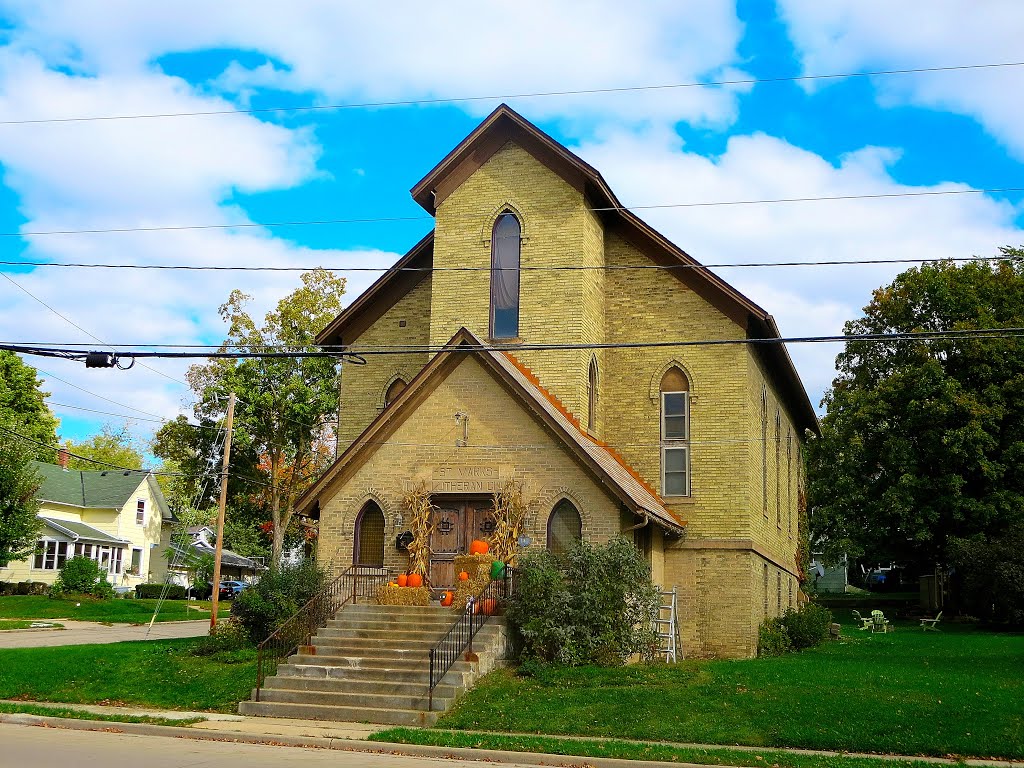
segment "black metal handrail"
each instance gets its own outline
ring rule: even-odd
[[[465,655],[466,660],[471,660],[473,655],[472,642],[478,632],[491,616],[502,611],[513,589],[513,570],[507,567],[504,577],[490,581],[477,596],[468,598],[465,608],[448,631],[429,652],[429,677],[428,710],[432,710],[432,703],[434,690],[456,662]],[[489,607],[488,600],[494,601]]]
[[[275,671],[281,659],[293,653],[298,647],[309,644],[314,633],[323,626],[345,605],[350,602],[355,603],[359,597],[372,597],[379,586],[388,583],[390,573],[387,569],[368,566],[352,566],[329,583],[268,637],[258,645],[257,672],[255,700],[259,702],[261,689],[267,674]]]

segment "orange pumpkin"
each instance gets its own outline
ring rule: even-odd
[[[486,554],[489,550],[489,546],[487,542],[480,540],[475,540],[471,542],[469,552],[471,555],[482,554]]]
[[[406,587],[408,582],[408,575],[403,573],[398,575],[397,580],[397,585],[400,587]]]
[[[458,579],[461,581],[465,581],[469,579],[469,576],[467,572],[463,571],[458,574]]]
[[[442,606],[447,607],[451,606],[453,602],[454,598],[454,593],[450,591],[446,591],[443,596],[440,602]]]
[[[491,616],[495,614],[497,609],[497,601],[493,598],[489,598],[482,601],[482,612],[484,615]]]
[[[396,582],[392,581],[393,582],[389,582],[388,586],[391,587],[397,587],[398,585]]]
[[[417,588],[422,586],[423,578],[421,574],[413,573],[408,575],[407,583],[409,587]]]

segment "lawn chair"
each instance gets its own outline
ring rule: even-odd
[[[872,623],[872,619],[863,617],[857,610],[852,610],[852,614],[855,620],[861,623],[861,626],[857,629],[862,630],[866,630],[871,629]]]
[[[871,613],[871,632],[874,633],[878,632],[885,633],[890,632],[890,624],[889,620],[885,618],[883,612],[879,610],[873,610]]]
[[[941,619],[943,612],[941,611],[933,618],[920,618],[920,625],[923,631],[939,631],[936,626]]]

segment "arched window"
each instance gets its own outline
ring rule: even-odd
[[[385,408],[391,404],[401,393],[407,386],[406,382],[400,378],[396,378],[388,387],[385,394],[384,403]]]
[[[492,233],[490,310],[490,338],[503,339],[519,337],[519,292],[521,233],[521,226],[515,215],[510,212],[505,212],[500,215],[495,222]]]
[[[768,519],[768,474],[767,453],[768,431],[768,398],[767,389],[763,384],[761,395],[761,449],[763,513],[764,518]]]
[[[548,520],[547,541],[547,548],[552,554],[561,555],[568,551],[574,543],[582,538],[582,519],[577,509],[568,499],[563,499],[556,504]]]
[[[781,495],[781,416],[780,411],[777,407],[775,417],[775,431],[774,435],[775,445],[775,484],[777,527],[780,532],[782,528]]]
[[[597,359],[596,356],[592,356],[590,363],[588,375],[588,409],[587,430],[592,434],[596,428],[598,400],[599,375]]]
[[[383,567],[384,562],[385,519],[380,507],[374,502],[370,501],[363,508],[358,515],[355,525],[354,565]]]
[[[661,412],[662,493],[666,496],[688,496],[690,492],[690,457],[689,452],[690,432],[688,403],[689,399],[689,382],[684,373],[674,365],[663,375],[660,386]]]

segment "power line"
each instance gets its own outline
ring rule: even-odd
[[[0,232],[0,237],[32,237],[70,235],[134,233],[179,231],[216,230],[378,223],[422,222],[434,219],[432,215],[416,216],[398,216],[279,221],[275,222],[246,222],[217,224],[173,225],[25,231],[13,232]],[[681,203],[563,209],[549,209],[547,213],[572,212],[576,210],[584,210],[597,213],[630,211],[796,203],[942,196],[958,195],[1024,192],[1024,187],[1000,187],[979,189],[935,190],[911,192],[781,198],[712,201]],[[458,219],[480,218],[476,214],[452,217]]]
[[[102,415],[115,417],[126,420],[130,420],[152,422],[166,424],[175,422],[175,419],[159,418],[149,418],[120,413],[103,411],[69,404],[52,402],[52,401],[47,404],[55,408],[65,408]],[[210,426],[186,422],[187,426],[197,429],[202,429],[214,431],[219,431],[221,427]]]
[[[709,346],[736,346],[740,345],[763,346],[786,344],[906,341],[934,341],[979,338],[986,339],[1008,339],[1024,337],[1024,327],[1000,327],[994,328],[944,330],[787,337],[703,339],[697,340],[670,340],[650,342],[538,343],[431,345],[372,345],[363,347],[321,346],[322,351],[317,353],[302,351],[278,351],[234,353],[137,351],[123,353],[123,357],[179,358],[184,357],[295,357],[347,355],[357,359],[369,356],[477,352],[503,352],[634,349]],[[49,347],[0,343],[0,348],[23,354],[51,356],[59,355],[83,357],[88,354],[101,354]]]
[[[64,321],[101,344],[106,345],[106,342],[73,321],[27,289],[8,275],[0,271],[0,276],[4,277],[6,280]],[[141,362],[142,366],[155,373],[169,380],[188,386],[186,382],[171,376]]]
[[[0,125],[13,125],[159,119],[168,118],[245,114],[259,114],[275,112],[315,112],[340,110],[446,104],[587,95],[762,84],[853,78],[1019,67],[1024,61],[965,65],[896,69],[810,75],[782,76],[763,78],[742,78],[661,84],[505,94],[366,102],[355,102],[320,105],[309,105],[137,114],[77,116],[54,118],[21,119],[0,121]]]
[[[79,390],[86,394],[100,399],[115,405],[158,419],[163,419],[160,415],[145,411],[123,403],[119,402],[98,394],[57,376],[42,369],[38,368],[36,370],[41,373],[49,379],[55,380]],[[18,345],[3,345],[7,347]]]
[[[733,262],[699,264],[591,265],[525,265],[518,268],[495,268],[488,266],[418,267],[333,267],[320,265],[314,266],[245,266],[130,264],[63,262],[33,262],[0,260],[0,266],[82,268],[97,269],[270,272],[306,272],[320,269],[332,272],[412,272],[416,273],[449,272],[485,272],[515,270],[524,272],[535,271],[667,271],[701,269],[757,268],[901,264],[914,264],[934,262],[964,262],[1018,260],[1023,257],[1001,255],[996,256],[945,257],[940,259],[914,258],[822,260],[813,261]]]

